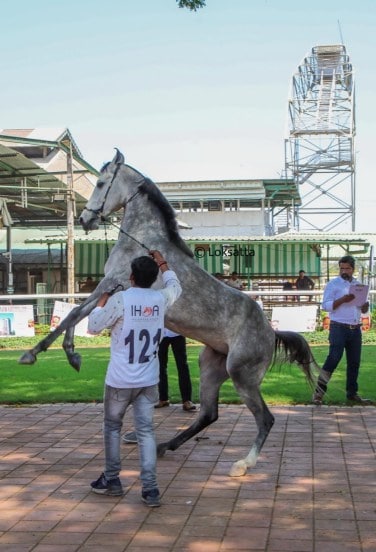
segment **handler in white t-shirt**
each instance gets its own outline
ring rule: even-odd
[[[168,268],[167,262],[159,251],[150,251],[151,257],[145,256],[134,259],[131,265],[131,288],[111,296],[107,293],[102,295],[96,307],[89,316],[88,327],[90,333],[97,334],[105,328],[111,328],[111,355],[105,380],[104,409],[104,429],[105,469],[99,478],[91,483],[92,490],[99,494],[118,496],[124,494],[119,475],[121,469],[120,450],[120,438],[123,418],[129,404],[133,405],[134,422],[140,454],[140,477],[142,485],[142,500],[150,507],[160,506],[160,497],[156,477],[156,443],[153,426],[154,405],[158,399],[159,364],[158,357],[158,347],[163,336],[165,311],[173,304],[180,295],[182,290],[176,274]],[[156,280],[160,269],[165,288],[158,290],[150,288]]]

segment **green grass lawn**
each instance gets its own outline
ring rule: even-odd
[[[78,373],[68,364],[63,349],[52,349],[40,354],[36,363],[31,366],[21,365],[17,362],[22,350],[0,350],[0,372],[1,376],[0,403],[5,404],[72,402],[89,402],[102,400],[104,378],[109,355],[109,347],[93,348],[77,347],[82,357],[81,371]],[[268,404],[306,404],[310,402],[312,392],[299,368],[295,365],[277,365],[267,372],[262,385],[263,397]],[[376,401],[376,386],[375,369],[376,345],[363,345],[361,370],[359,380],[360,394]],[[345,363],[343,358],[332,379],[326,399],[326,404],[345,404]],[[188,345],[188,353],[193,389],[193,401],[199,402],[199,381],[198,356],[202,346]],[[181,402],[177,378],[177,372],[172,354],[170,354],[169,373],[170,401],[174,403]],[[237,403],[241,402],[231,382],[227,381],[221,388],[220,403]],[[313,352],[320,366],[328,351],[327,346],[312,346]]]

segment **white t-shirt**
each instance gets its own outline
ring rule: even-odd
[[[90,332],[95,334],[111,326],[111,355],[105,381],[107,385],[117,388],[135,388],[151,386],[159,382],[159,371],[158,348],[164,334],[164,322],[165,310],[181,295],[181,288],[175,273],[171,271],[165,271],[162,276],[165,285],[165,289],[159,289],[132,287],[111,297],[103,308],[97,307],[90,313],[88,327]]]
[[[124,313],[124,317],[121,324],[116,324],[112,330],[111,349],[111,356],[106,377],[106,384],[118,388],[135,388],[149,386],[158,383],[159,377],[158,347],[163,335],[164,324],[165,302],[162,294],[156,290],[133,287],[122,293]]]
[[[349,324],[360,324],[361,316],[361,308],[347,303],[342,304],[334,310],[333,307],[333,303],[338,299],[349,293],[350,284],[359,284],[360,282],[353,278],[351,282],[344,279],[340,276],[338,276],[328,282],[324,290],[322,305],[323,310],[328,312],[331,321]]]
[[[243,283],[239,278],[235,279],[236,280],[229,278],[226,283],[231,287],[236,288],[234,289],[242,290],[243,288]]]

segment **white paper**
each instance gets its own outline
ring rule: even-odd
[[[55,301],[54,306],[53,313],[50,324],[50,331],[53,331],[64,319],[77,305],[61,301]],[[78,323],[75,327],[75,335],[85,337],[93,337],[93,335],[88,333],[88,318],[86,317]]]
[[[287,306],[283,307],[274,307],[272,310],[272,317],[271,324],[274,330],[285,330],[299,332],[312,332],[316,329],[318,305],[309,305],[308,306],[290,307]]]
[[[0,305],[0,337],[27,336],[34,336],[34,324],[33,305]]]
[[[349,290],[349,294],[353,294],[355,297],[352,301],[347,304],[352,305],[362,307],[367,301],[369,287],[368,285],[358,284],[351,284]]]

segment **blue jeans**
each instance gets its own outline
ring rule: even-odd
[[[157,488],[156,471],[157,456],[156,451],[156,442],[153,425],[154,405],[158,400],[158,385],[141,388],[118,389],[106,385],[104,397],[104,432],[105,466],[104,474],[107,480],[112,479],[118,476],[121,470],[120,447],[120,441],[123,417],[129,405],[133,404],[133,415],[138,444],[140,460],[140,477],[142,484],[142,489],[146,491]]]
[[[329,335],[329,353],[323,366],[322,369],[332,374],[337,367],[343,355],[344,350],[346,353],[347,366],[346,379],[346,393],[348,398],[352,397],[358,392],[358,384],[357,382],[359,371],[361,356],[362,336],[360,326],[351,329],[345,325],[337,324],[331,321]]]

